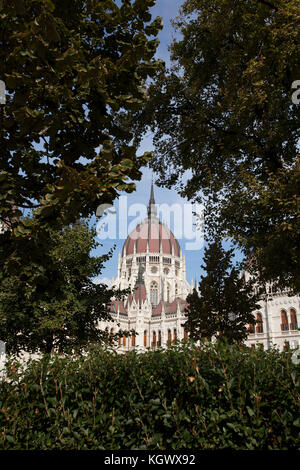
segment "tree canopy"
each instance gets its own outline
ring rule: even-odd
[[[110,289],[104,284],[94,284],[92,278],[100,274],[104,264],[111,256],[111,252],[101,256],[92,256],[91,252],[100,245],[95,239],[95,230],[89,227],[86,221],[64,228],[60,231],[52,230],[50,246],[48,248],[54,268],[51,272],[52,276],[45,289],[40,289],[32,292],[25,282],[20,283],[17,275],[5,276],[1,272],[0,281],[0,338],[5,341],[8,353],[15,354],[21,351],[50,353],[54,350],[61,352],[79,351],[94,343],[99,346],[112,343],[118,335],[111,335],[100,329],[98,324],[100,320],[112,321],[109,306],[112,297],[121,298],[125,291]]]
[[[241,2],[233,0],[185,0],[181,13],[174,23],[180,34],[170,47],[173,66],[169,70],[162,68],[150,90],[151,98],[146,109],[138,114],[146,124],[150,125],[155,134],[156,157],[151,164],[160,173],[160,183],[169,187],[176,185],[182,195],[206,204],[206,229],[212,240],[217,232],[232,238],[243,248],[247,258],[256,259],[256,266],[263,280],[277,280],[279,285],[300,291],[298,261],[300,257],[299,205],[300,179],[299,147],[300,107],[292,98],[294,91],[293,84],[300,78],[300,21],[298,0],[248,0]],[[137,120],[137,138],[140,132],[142,121]]]
[[[159,63],[154,57],[158,42],[156,36],[161,27],[161,18],[152,21],[149,10],[156,0],[103,0],[5,0],[0,3],[0,79],[4,81],[7,93],[6,104],[0,106],[0,172],[1,192],[0,221],[6,229],[1,234],[1,267],[9,275],[18,274],[36,290],[41,278],[43,283],[51,270],[51,258],[47,250],[50,240],[52,227],[58,230],[82,217],[87,217],[95,213],[99,204],[110,202],[123,190],[129,192],[136,186],[129,180],[140,179],[140,169],[150,156],[146,154],[138,158],[131,133],[118,117],[127,118],[142,106],[147,98],[145,83],[154,73]],[[31,217],[22,218],[22,211],[30,211]]]

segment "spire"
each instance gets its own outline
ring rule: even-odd
[[[154,194],[154,190],[153,179],[152,177],[151,187],[150,200],[149,202],[155,204]]]
[[[154,191],[153,178],[152,181],[151,186],[151,190],[150,197],[148,207],[148,218],[156,218],[157,216],[157,212],[156,205],[154,197]]]

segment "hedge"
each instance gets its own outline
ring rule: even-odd
[[[225,345],[206,345],[199,347],[189,344],[173,346],[166,350],[151,351],[140,354],[133,352],[122,354],[102,350],[89,352],[86,356],[76,357],[46,356],[39,360],[28,362],[25,370],[15,360],[7,364],[7,378],[0,381],[0,449],[76,450],[89,449],[121,450],[154,449],[164,450],[191,449],[258,449],[300,449],[299,393],[300,385],[299,373],[300,367],[291,362],[291,353]]]

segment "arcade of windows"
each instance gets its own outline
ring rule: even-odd
[[[143,341],[144,347],[158,348],[162,346],[162,335],[161,330],[153,331],[149,339],[147,330],[144,330],[144,336]],[[134,335],[128,338],[124,335],[119,337],[118,344],[120,346],[126,347],[126,346],[136,347],[136,342]],[[167,330],[167,346],[170,346],[176,342],[177,338],[177,329],[173,327],[173,332],[171,328]],[[188,337],[188,334],[186,330],[184,330],[184,337],[183,341],[186,341]],[[112,328],[110,334],[113,335],[114,331]]]
[[[298,328],[297,315],[295,309],[291,308],[289,313],[290,323],[289,323],[288,319],[288,315],[286,311],[287,310],[282,309],[281,312],[281,331],[297,330]],[[256,315],[256,324],[255,326],[251,324],[249,325],[248,332],[250,334],[255,334],[255,332],[259,334],[263,334],[263,324],[262,315],[259,311]]]
[[[150,255],[149,258],[149,262],[152,263],[159,263],[160,261],[160,257],[155,255]],[[140,257],[136,257],[136,261],[139,265],[140,263],[145,264],[146,262],[146,256],[138,256]],[[163,257],[163,264],[170,265],[172,264],[172,259],[167,257]],[[132,264],[132,259],[128,259],[130,260],[126,260],[126,264],[128,265]],[[179,261],[175,261],[175,264],[177,268],[180,268],[180,263]]]
[[[122,277],[130,279],[132,272],[131,267],[132,269],[132,259],[128,260],[126,260],[126,265],[127,271],[123,271],[122,273]],[[153,264],[157,264],[161,261],[160,260],[159,256],[149,256],[149,262]],[[141,257],[137,257],[136,260],[138,264],[142,264],[145,268],[146,259],[146,255]],[[176,267],[175,272],[175,276],[178,277],[180,264],[178,261],[175,261],[175,265]],[[168,265],[172,265],[172,260],[170,258],[166,258],[164,257],[163,259],[163,263]],[[158,270],[156,266],[152,266],[151,269],[151,273],[155,274],[159,271]],[[169,268],[164,268],[163,270],[163,274],[168,275],[170,271]]]
[[[281,331],[296,330],[298,329],[297,317],[295,309],[291,308],[289,314],[290,319],[290,323],[288,323],[288,316],[286,310],[281,310]],[[162,346],[162,335],[161,330],[155,331],[152,332],[151,338],[147,338],[149,337],[146,329],[144,332],[144,347],[149,347],[154,348]],[[248,334],[255,334],[255,332],[259,334],[263,334],[263,324],[262,315],[259,311],[256,315],[256,319],[257,321],[256,325],[249,325]],[[126,347],[128,339],[128,347],[131,341],[131,348],[136,346],[135,336],[131,336],[131,338],[128,338],[124,335],[119,337],[118,344],[121,346]],[[175,327],[173,330],[169,328],[167,331],[167,347],[175,343],[177,339],[177,330]],[[188,334],[186,330],[184,330],[184,341],[188,338]],[[110,332],[110,336],[114,334],[114,329],[112,328]],[[107,334],[109,329],[106,329]],[[255,344],[250,346],[255,347]]]
[[[263,333],[263,324],[262,315],[259,311],[256,315],[256,319],[257,323],[256,324],[256,329],[253,324],[250,324],[248,329],[248,333],[251,334],[255,334],[255,332],[261,334]]]
[[[131,346],[133,347],[137,346],[136,345],[135,335],[132,335],[130,338],[127,338],[124,334],[122,338],[121,335],[118,340],[118,345],[121,346],[126,347],[127,339],[128,339],[128,344],[128,346],[131,341]]]
[[[291,308],[289,314],[290,312],[290,323],[288,323],[288,316],[286,310],[282,309],[281,312],[281,331],[296,330],[298,329],[297,317],[295,309]]]
[[[162,343],[162,337],[161,330],[158,330],[158,332],[154,331],[152,332],[151,345],[152,348],[161,347]],[[175,327],[173,330],[173,333],[171,329],[167,329],[167,346],[170,346],[171,344],[175,344],[175,343],[177,339],[177,330]],[[144,347],[148,347],[148,342],[147,331],[146,329],[144,332]],[[188,334],[186,330],[184,330],[184,340],[188,339]]]
[[[158,304],[158,286],[156,282],[154,280],[150,285],[150,301],[153,307],[156,307]],[[167,298],[166,297],[167,302],[170,302],[171,296],[171,289],[169,284],[167,284],[167,288],[166,292]],[[175,286],[175,299],[178,295],[178,288],[176,283]]]

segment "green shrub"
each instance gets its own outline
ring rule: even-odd
[[[28,362],[25,372],[16,361],[7,364],[8,379],[0,382],[0,448],[5,449],[167,449],[298,449],[300,442],[299,395],[300,383],[299,372],[300,366],[292,363],[290,353],[225,345],[206,345],[199,348],[192,345],[180,345],[167,349],[139,354],[132,352],[122,355],[109,351],[94,351],[83,357],[45,357],[41,360]]]

